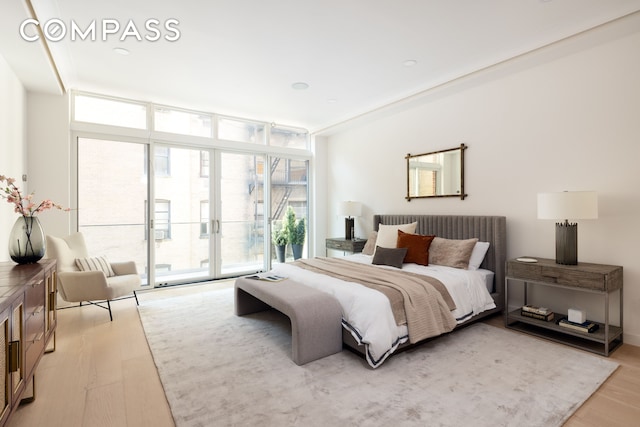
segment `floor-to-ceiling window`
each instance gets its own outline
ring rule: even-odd
[[[77,229],[83,232],[93,253],[105,255],[113,260],[134,259],[146,283],[153,286],[234,276],[269,268],[272,258],[271,219],[280,220],[289,206],[300,220],[304,218],[308,236],[308,176],[310,156],[307,131],[262,123],[88,94],[73,94],[74,120],[72,124],[77,158]]]
[[[135,260],[138,271],[143,277],[143,283],[147,281],[148,252],[147,247],[148,232],[146,226],[147,172],[145,165],[148,148],[145,144],[106,139],[88,138],[77,138],[77,229],[84,234],[87,245],[92,254],[105,256],[111,261]]]

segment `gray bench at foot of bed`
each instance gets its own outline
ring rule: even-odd
[[[292,359],[296,364],[300,365],[342,351],[342,329],[341,325],[342,311],[338,301],[329,294],[287,279],[279,282],[271,282],[253,279],[241,278],[235,281],[235,314],[240,316],[273,308],[289,317],[291,323],[292,339]]]

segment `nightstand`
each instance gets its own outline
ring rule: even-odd
[[[507,260],[505,284],[505,326],[606,356],[623,342],[623,268],[619,266],[585,263],[574,265],[561,265],[550,259],[537,258],[537,262],[531,263],[514,260]],[[574,292],[592,293],[602,297],[604,306],[604,323],[598,323],[598,330],[590,333],[568,329],[557,324],[558,320],[566,317],[566,313],[556,313],[553,321],[540,320],[522,316],[520,312],[520,306],[515,310],[509,311],[508,306],[509,287],[516,285],[509,282],[519,282],[523,284],[523,305],[528,304],[527,295],[530,286],[543,286],[568,289]],[[610,294],[619,292],[619,326],[610,325],[609,306]],[[587,314],[588,320],[592,320]]]
[[[366,242],[366,240],[362,239],[358,239],[354,240],[342,238],[326,238],[326,253],[330,249],[339,250],[345,252],[357,253],[362,252]]]

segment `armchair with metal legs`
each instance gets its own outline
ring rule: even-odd
[[[83,234],[78,232],[63,238],[47,235],[46,257],[57,259],[58,277],[58,288],[62,299],[68,302],[76,302],[81,305],[86,302],[108,310],[111,320],[113,320],[110,301],[133,297],[138,305],[136,291],[142,283],[133,261],[126,262],[100,263],[90,258],[88,253]],[[83,265],[84,272],[78,266],[75,260],[89,260],[88,265]]]

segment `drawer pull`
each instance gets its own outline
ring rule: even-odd
[[[38,286],[39,286],[44,283],[44,280],[40,280],[31,284],[32,288],[34,288]]]
[[[44,334],[44,332],[40,332],[34,339],[32,342],[33,343],[35,343],[39,341],[43,338]]]
[[[55,311],[56,303],[56,293],[54,292],[50,292],[48,295],[49,299],[48,303],[49,311]]]
[[[33,311],[32,316],[35,316],[42,312],[44,310],[44,306],[39,306]]]
[[[20,341],[10,341],[9,344],[9,361],[8,366],[9,372],[15,372],[19,370],[20,352]]]

